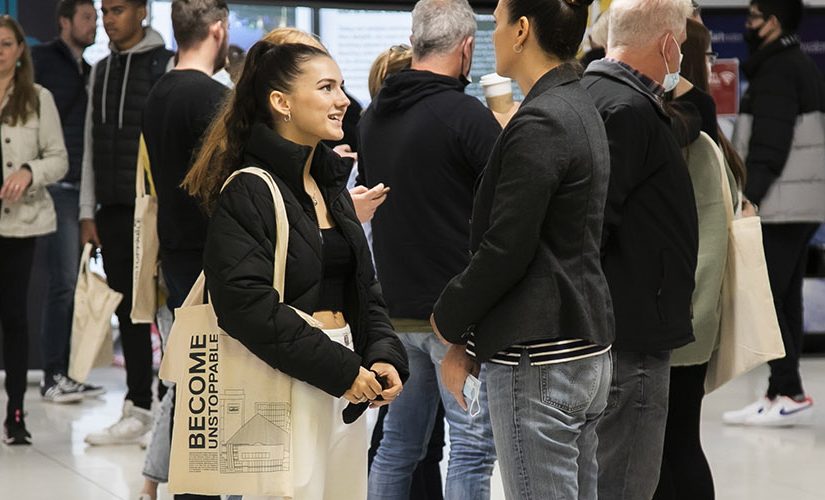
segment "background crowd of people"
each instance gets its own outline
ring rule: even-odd
[[[494,13],[496,72],[517,84],[525,99],[502,112],[466,94],[476,41],[477,19],[467,0],[420,0],[413,9],[410,45],[391,46],[376,59],[369,73],[370,106],[362,110],[346,92],[340,69],[318,38],[293,28],[277,28],[244,52],[230,45],[226,0],[172,0],[170,16],[178,52],[168,50],[160,34],[146,25],[147,0],[103,0],[99,14],[91,0],[58,1],[58,39],[30,48],[16,19],[0,17],[0,283],[0,309],[8,401],[3,433],[6,444],[31,444],[24,404],[28,351],[27,296],[37,237],[47,242],[49,284],[41,335],[44,373],[39,392],[50,403],[75,403],[104,392],[102,387],[68,377],[74,289],[82,243],[100,249],[109,286],[124,296],[116,312],[125,363],[127,393],[117,422],[84,438],[88,445],[139,444],[147,449],[141,500],[156,499],[158,484],[167,481],[176,389],[154,381],[150,325],[132,320],[135,185],[139,146],[145,144],[158,203],[158,258],[167,298],[158,315],[175,314],[202,271],[219,326],[261,360],[295,380],[292,392],[295,499],[488,499],[494,465],[499,464],[507,499],[713,499],[713,477],[700,440],[700,419],[709,361],[720,344],[723,285],[728,255],[730,217],[760,216],[768,274],[786,356],[773,361],[765,397],[722,418],[730,425],[792,426],[809,419],[814,406],[801,381],[802,281],[808,241],[825,218],[825,79],[796,36],[804,10],[800,0],[751,0],[745,34],[751,55],[742,68],[749,81],[732,138],[721,131],[708,85],[715,54],[698,6],[688,0],[615,0],[587,32],[590,0],[500,0]],[[283,194],[289,238],[283,293],[272,287],[278,229],[267,179]],[[82,55],[94,42],[98,14],[110,40],[108,55],[91,67]],[[363,417],[345,425],[340,416],[349,409],[380,408],[374,431]],[[451,448],[444,485],[439,471],[447,431]],[[265,177],[231,174],[252,165]],[[178,498],[215,498],[191,492]]]

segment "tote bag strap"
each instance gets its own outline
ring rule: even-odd
[[[143,135],[141,134],[139,142],[139,148],[138,157],[136,163],[136,180],[135,189],[136,197],[139,198],[146,195],[146,182],[149,182],[150,195],[155,196],[156,192],[150,167],[148,152]]]
[[[229,176],[222,187],[221,192],[237,176],[243,173],[255,175],[262,179],[267,185],[272,196],[274,207],[276,226],[275,256],[273,274],[273,287],[278,291],[280,303],[284,301],[285,273],[287,252],[289,235],[289,227],[284,200],[282,194],[271,175],[263,169],[256,167],[245,167],[234,172]]]
[[[81,258],[78,273],[78,281],[84,280],[86,274],[87,274],[93,246],[90,242],[86,242],[82,250]]]
[[[721,184],[724,205],[728,223],[727,224],[729,228],[735,217],[734,216],[733,199],[732,199],[730,182],[727,173],[727,162],[720,148],[714,145],[713,151],[717,156],[717,162],[720,166]],[[712,140],[708,136],[708,140],[712,142]]]

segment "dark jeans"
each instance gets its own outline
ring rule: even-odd
[[[80,258],[79,227],[78,219],[79,211],[79,189],[54,185],[47,188],[53,200],[57,216],[57,231],[44,237],[47,248],[47,258],[49,273],[49,284],[41,333],[41,347],[43,355],[43,366],[46,378],[58,373],[67,374],[72,323],[74,295]]]
[[[444,405],[439,404],[436,414],[436,418],[427,448],[426,455],[418,464],[413,474],[409,498],[417,500],[443,500],[441,471],[440,470],[440,463],[443,458],[443,450],[445,443],[444,425],[445,415]],[[388,405],[380,408],[378,417],[371,440],[371,445],[369,451],[368,466],[371,467],[373,459],[377,451],[383,436],[383,422],[388,410]]]
[[[801,222],[800,224],[762,224],[764,250],[775,307],[786,353],[786,357],[769,362],[771,371],[767,396],[772,399],[778,395],[793,397],[804,393],[799,370],[799,361],[802,349],[803,329],[803,311],[802,286],[807,256],[807,244],[820,225]]]
[[[35,238],[8,238],[0,236],[0,325],[2,325],[4,366],[6,371],[5,388],[8,396],[7,413],[11,414],[15,409],[22,409],[27,380],[28,342],[28,292],[35,247]]]
[[[599,443],[597,456],[599,467],[598,498],[602,500],[643,500],[652,498],[658,483],[661,463],[667,414],[670,371],[670,351],[654,353],[618,352],[613,350],[613,375],[607,407],[597,427]]]
[[[133,245],[133,216],[134,208],[129,206],[108,206],[100,209],[96,216],[97,229],[101,241],[104,269],[110,287],[123,294],[123,298],[116,311],[125,361],[127,390],[126,399],[131,401],[137,406],[144,409],[151,409],[153,376],[152,365],[152,350],[149,324],[132,324],[130,317],[132,298]]]
[[[654,500],[713,500],[715,496],[712,473],[702,447],[700,435],[700,426],[702,401],[705,394],[704,385],[708,364],[672,367],[671,372],[669,395],[669,405],[666,428],[661,473]]]

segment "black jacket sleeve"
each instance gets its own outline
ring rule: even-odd
[[[479,323],[509,290],[523,279],[540,243],[541,231],[550,201],[566,172],[567,166],[566,149],[567,134],[555,117],[531,108],[521,109],[503,133],[501,151],[501,167],[491,205],[490,223],[466,269],[450,281],[439,298],[434,309],[435,323],[446,340],[455,343],[463,343],[462,335],[470,326]]]
[[[387,313],[387,309],[382,296],[380,285],[377,279],[373,279],[368,291],[369,301],[367,305],[369,322],[366,329],[367,339],[367,346],[363,354],[363,365],[368,368],[377,362],[385,362],[394,366],[398,372],[402,381],[406,381],[409,377],[408,361],[406,351],[393,330]]]
[[[357,376],[361,365],[360,356],[332,340],[320,330],[310,326],[290,307],[279,303],[279,294],[272,286],[274,259],[275,228],[273,202],[268,188],[262,180],[254,176],[244,174],[233,180],[221,195],[209,226],[204,255],[204,269],[207,285],[220,327],[243,344],[254,354],[271,366],[293,377],[306,382],[336,397],[342,396]]]
[[[781,176],[791,150],[796,121],[799,111],[799,101],[795,84],[790,73],[773,71],[754,79],[748,91],[751,104],[752,128],[746,161],[747,179],[745,195],[750,201],[759,204],[773,183]]]
[[[363,327],[366,338],[366,346],[362,354],[362,365],[369,369],[375,362],[385,362],[394,366],[400,375],[402,382],[407,380],[409,372],[406,350],[393,330],[379,282],[377,279],[369,246],[356,215],[353,203],[349,193],[344,193],[345,203],[345,212],[351,223],[358,224],[356,248],[360,249],[362,261],[366,263],[363,277],[356,277],[366,283],[366,323]]]

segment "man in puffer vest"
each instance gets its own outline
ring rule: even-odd
[[[802,19],[802,0],[752,0],[746,24],[745,40],[752,55],[742,66],[750,84],[742,99],[739,117],[734,134],[734,143],[746,162],[748,180],[743,194],[761,209],[764,248],[772,292],[786,353],[785,358],[770,362],[771,372],[767,394],[741,410],[725,412],[722,419],[729,424],[772,426],[791,426],[811,418],[813,401],[803,391],[799,367],[803,330],[802,284],[808,241],[825,218],[825,81],[814,61],[801,50],[797,29]]]
[[[133,218],[135,194],[135,172],[144,103],[153,85],[167,70],[172,55],[157,32],[142,25],[146,15],[146,0],[103,0],[101,9],[104,27],[110,39],[110,54],[94,66],[90,75],[89,98],[85,128],[80,202],[81,242],[91,242],[101,248],[109,286],[124,295],[117,313],[126,368],[127,392],[121,417],[116,423],[100,432],[87,435],[85,439],[89,445],[136,443],[152,428],[152,350],[149,324],[133,324],[130,318],[132,300],[133,238]]]

